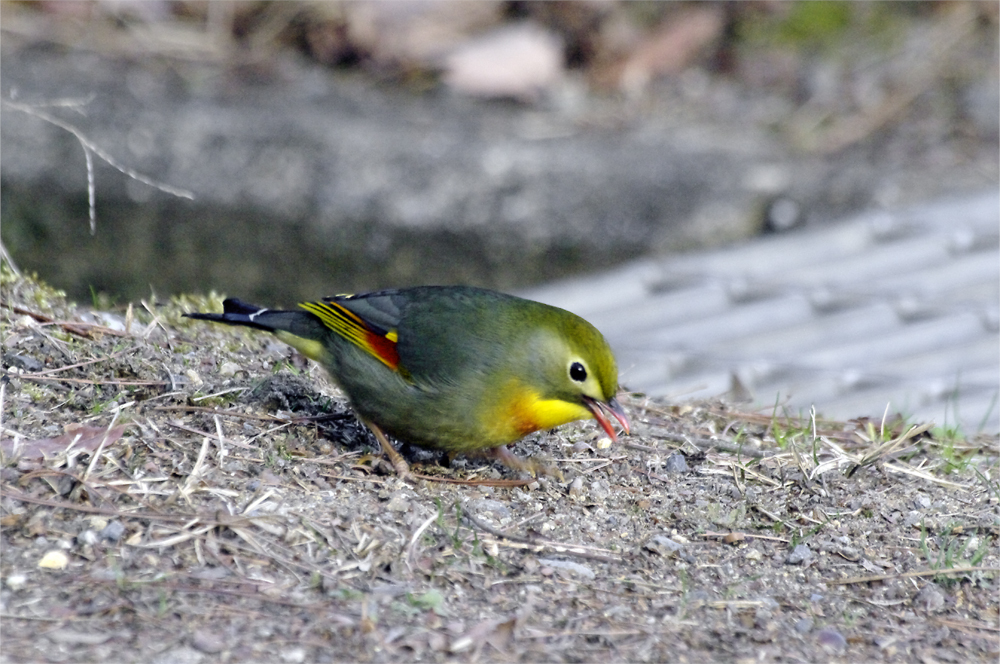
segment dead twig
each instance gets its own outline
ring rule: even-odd
[[[122,164],[99,146],[93,142],[77,127],[42,110],[39,106],[20,103],[9,100],[0,100],[0,106],[19,111],[47,122],[72,134],[79,142],[84,152],[87,166],[90,231],[92,235],[96,233],[96,188],[94,182],[93,156],[95,155],[126,176],[172,195],[191,200],[195,197],[191,191],[161,183]],[[81,105],[85,102],[75,102],[77,106]]]
[[[565,555],[607,562],[621,562],[621,557],[609,555],[609,550],[582,545],[570,544],[503,532],[482,521],[460,506],[461,516],[477,528],[496,537],[508,540],[507,546],[528,549],[536,552],[549,551]]]
[[[102,325],[79,322],[59,321],[50,317],[4,301],[0,301],[0,306],[6,307],[13,312],[22,315],[26,315],[41,323],[58,326],[70,333],[89,339],[95,339],[93,332],[115,336],[131,336],[125,332],[117,331]]]
[[[923,570],[900,573],[884,574],[859,577],[850,577],[845,579],[829,580],[824,583],[828,585],[844,585],[896,579],[935,576],[947,576],[977,572],[1000,573],[1000,568],[981,566],[967,566],[933,570]]]

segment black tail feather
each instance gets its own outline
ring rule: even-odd
[[[194,312],[183,316],[194,319],[205,320],[239,326],[245,326],[268,331],[275,331],[273,326],[258,322],[254,319],[261,314],[269,311],[268,309],[247,303],[235,298],[227,298],[223,303],[224,310],[222,314]]]

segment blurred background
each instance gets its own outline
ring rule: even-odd
[[[670,396],[727,394],[800,410],[816,400],[827,415],[881,415],[888,399],[905,414],[997,430],[996,399],[1000,374],[996,313],[1000,279],[996,193],[1000,182],[1000,83],[997,2],[620,2],[455,2],[448,0],[324,2],[0,2],[0,151],[2,242],[13,262],[80,300],[108,308],[141,298],[212,290],[275,306],[339,292],[428,283],[468,283],[521,292],[570,307],[601,323],[622,357],[627,386]],[[192,193],[182,198],[113,169],[102,156],[153,181]],[[95,222],[89,220],[87,156],[81,138],[94,158]]]

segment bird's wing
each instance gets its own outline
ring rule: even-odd
[[[517,331],[500,322],[511,298],[500,294],[472,288],[427,286],[400,290],[392,289],[353,295],[326,297],[323,301],[300,305],[318,317],[325,326],[368,352],[410,380],[426,385],[457,380],[457,373],[483,370],[484,366],[495,363],[505,350],[498,327],[509,337]]]
[[[397,329],[401,312],[387,291],[386,294],[367,294],[359,296],[339,296],[326,298],[322,301],[301,303],[299,306],[313,314],[328,328],[340,336],[366,351],[393,370],[400,370],[400,362],[397,347],[398,336]]]

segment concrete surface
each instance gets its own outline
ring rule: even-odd
[[[1000,390],[1000,195],[995,191],[893,212],[871,212],[833,224],[764,237],[736,247],[636,262],[600,276],[565,281],[526,292],[527,296],[572,310],[588,319],[605,333],[618,355],[623,384],[630,389],[682,399],[720,395],[733,389],[735,376],[759,407],[773,407],[776,399],[793,414],[807,413],[813,403],[825,417],[881,417],[888,403],[890,414],[898,411],[916,421],[933,421],[940,425],[961,424],[965,433],[1000,430],[997,401]]]

